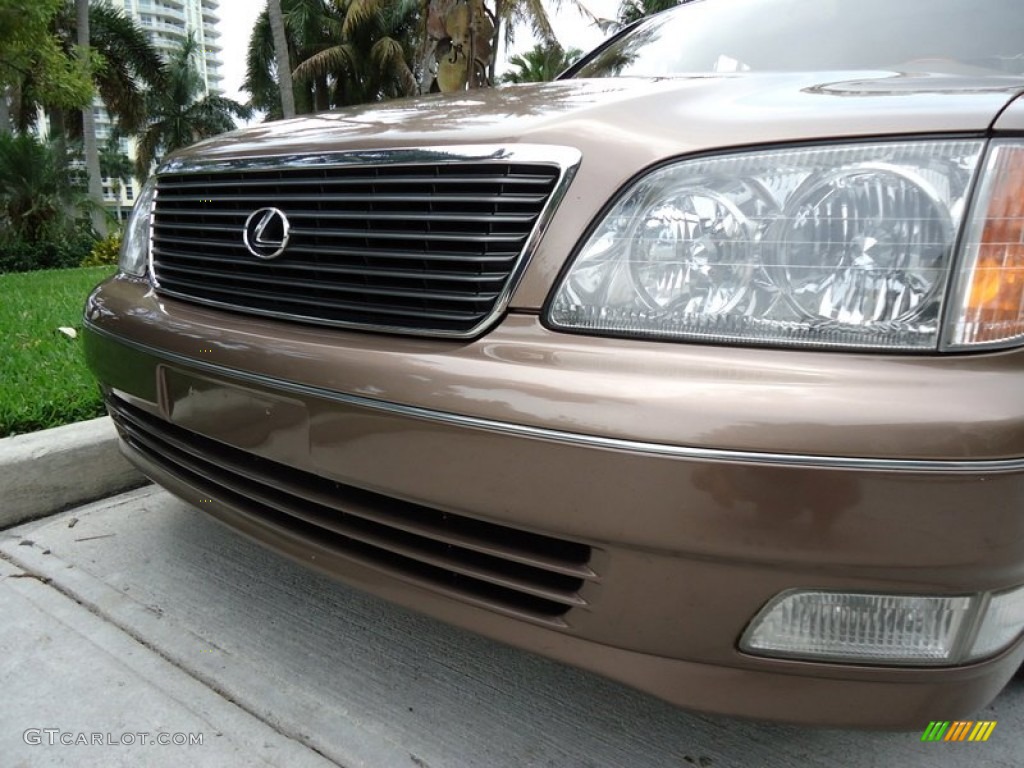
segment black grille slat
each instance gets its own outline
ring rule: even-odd
[[[454,282],[468,282],[501,284],[505,278],[504,273],[470,272],[447,270],[442,272],[426,273],[419,269],[404,270],[397,268],[364,267],[340,265],[324,266],[301,264],[288,264],[288,273],[305,274],[319,273],[331,275],[357,276],[367,279],[378,277],[399,280],[411,280],[443,283]],[[213,262],[206,257],[193,254],[173,253],[174,258],[188,262],[184,265],[164,265],[165,270],[178,270],[203,275],[221,277],[234,277],[235,273],[224,268],[243,262],[241,258],[223,258]],[[208,265],[214,263],[219,269],[211,269]]]
[[[186,224],[178,222],[171,225],[160,222],[153,227],[155,232],[165,229],[171,229],[177,231],[208,233],[223,233],[232,237],[237,236],[238,228],[225,225],[197,224]]]
[[[380,232],[369,230],[341,229],[332,230],[326,233],[319,229],[292,227],[292,237],[307,236],[311,238],[330,237],[339,240],[420,240],[428,242],[473,243],[507,243],[521,246],[524,235],[513,236],[505,235],[465,235],[448,232],[431,233],[427,232],[406,232],[402,231]],[[223,233],[237,237],[238,229],[220,225],[169,223],[160,222],[153,227],[158,238],[162,230],[212,233]]]
[[[560,173],[555,164],[465,161],[436,164],[352,165],[340,167],[166,174],[159,177],[153,231],[153,264],[159,293],[253,313],[286,316],[296,320],[421,333],[464,334],[476,329],[497,309]],[[244,247],[243,230],[249,215],[265,206],[281,209],[292,223],[287,251],[274,260],[258,260]]]
[[[197,238],[176,237],[174,243],[184,246],[191,246],[196,249],[194,253],[203,253],[202,249],[208,247],[225,247],[230,248],[232,252],[239,254],[245,253],[244,248],[239,248],[235,237],[230,240],[219,241],[208,238],[203,239]],[[154,245],[153,252],[155,264],[162,257],[168,253],[171,249]]]
[[[388,253],[382,253],[369,249],[346,249],[343,255],[334,250],[324,247],[307,247],[289,248],[289,253],[317,258],[334,256],[337,261],[356,259],[373,259],[385,263],[401,260],[414,260],[423,262],[421,269],[428,273],[435,265],[448,263],[465,265],[507,262],[518,257],[518,253],[494,252],[479,256],[449,252],[424,253],[407,251],[396,251]],[[179,240],[181,244],[202,246],[229,248],[240,265],[252,264],[253,257],[247,253],[234,242],[228,242],[189,240]],[[182,252],[172,248],[162,248],[158,250],[154,249],[154,255],[164,259],[180,256],[184,258],[206,258],[201,251]],[[291,259],[286,262],[280,262],[274,267],[290,268],[298,264],[305,266],[321,267],[316,261]]]
[[[410,241],[416,240],[425,242],[489,244],[494,243],[503,243],[521,245],[525,235],[512,237],[505,235],[477,235],[450,233],[451,232],[431,233],[396,231],[383,232],[370,230],[336,229],[325,233],[321,230],[296,227],[292,229],[293,236],[300,237],[304,235],[314,238],[318,237],[322,238],[329,237],[338,241],[338,247],[344,247],[344,241],[350,240],[361,241],[379,240]]]
[[[340,203],[367,203],[367,195],[373,194],[373,203],[411,203],[425,206],[429,203],[436,204],[541,204],[546,198],[545,194],[518,193],[479,195],[448,193],[439,194],[351,193],[347,194],[333,193],[324,193],[297,195],[285,195],[269,191],[261,195],[220,195],[214,191],[212,198],[208,192],[202,195],[164,196],[164,202],[201,202],[208,201],[212,204],[237,203],[244,203],[251,207],[254,203],[258,207],[272,204],[283,199],[289,202]]]
[[[419,214],[407,213],[402,217],[409,221],[424,222],[434,224],[458,223],[475,225],[480,224],[486,224],[492,227],[501,224],[511,224],[529,227],[534,219],[529,215],[505,213],[507,214]],[[328,220],[351,220],[384,221],[393,220],[393,215],[362,212],[329,212],[296,210],[293,218],[299,220],[310,217],[316,217]]]
[[[393,318],[426,317],[440,324],[447,322],[455,323],[473,314],[470,310],[437,306],[429,311],[408,305],[402,306],[395,304],[375,304],[317,298],[293,297],[282,298],[268,291],[256,291],[235,286],[220,288],[205,288],[194,282],[180,281],[185,285],[192,288],[192,292],[179,298],[189,298],[198,295],[224,306],[233,306],[238,297],[264,301],[269,311],[287,314],[299,314],[311,307],[321,306],[321,315],[331,317],[331,311],[339,315],[358,309],[366,315],[391,318],[378,324],[400,323]],[[175,293],[164,291],[170,295]]]
[[[409,221],[419,221],[433,224],[440,223],[450,223],[487,224],[493,227],[502,223],[531,226],[533,220],[531,216],[523,214],[481,214],[457,213],[445,214],[407,213],[402,217]],[[326,211],[297,209],[288,213],[293,221],[308,218],[328,220],[393,221],[395,215],[360,211]],[[245,213],[238,211],[221,211],[209,209],[181,208],[175,209],[169,208],[164,211],[165,218],[181,218],[186,221],[193,219],[200,220],[207,218],[232,218],[241,226],[247,217]]]
[[[380,288],[367,284],[351,284],[345,285],[290,278],[290,283],[295,286],[321,292],[325,300],[331,301],[331,294],[356,294],[401,300],[406,299],[419,301],[427,294],[433,301],[463,304],[470,302],[488,301],[496,297],[497,294],[479,293],[475,295],[437,290],[433,290],[429,293],[389,288]],[[169,271],[179,271],[198,276],[204,276],[233,281],[235,287],[244,288],[251,285],[255,288],[265,286],[276,287],[279,278],[269,275],[233,275],[229,272],[222,272],[200,268],[182,269],[173,268]],[[182,283],[189,284],[186,278]]]
[[[299,255],[304,255],[320,258],[329,258],[332,254],[340,256],[356,256],[361,258],[378,260],[384,262],[401,259],[418,259],[423,261],[425,270],[430,270],[433,263],[458,262],[463,264],[474,263],[488,263],[514,260],[519,256],[518,252],[496,251],[479,254],[448,252],[436,252],[428,253],[394,250],[390,252],[381,252],[363,248],[346,248],[343,254],[326,247],[301,246],[289,249],[290,254],[293,250]]]
[[[165,471],[243,511],[291,533],[311,538],[357,560],[433,583],[447,591],[456,591],[497,607],[547,618],[561,616],[573,607],[586,604],[578,592],[585,582],[597,578],[589,566],[590,550],[587,546],[431,509],[354,488],[265,459],[202,436],[144,412],[113,396],[107,402],[122,437],[130,446]]]

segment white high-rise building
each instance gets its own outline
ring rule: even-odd
[[[219,0],[112,0],[112,5],[123,10],[149,33],[158,50],[166,56],[181,45],[190,31],[198,42],[201,55],[195,60],[207,92],[220,93],[222,80],[220,33],[217,27],[219,20]],[[103,178],[104,199],[110,205],[131,208],[137,189],[137,180],[125,180],[119,196],[115,192],[115,185],[111,179]],[[98,100],[94,108],[96,114],[97,140],[101,147],[109,138],[112,128],[111,120]],[[129,142],[122,140],[122,150],[133,155],[134,149]]]
[[[204,54],[197,62],[207,91],[219,92],[222,78],[220,54],[223,48],[219,45],[220,33],[217,28],[219,0],[114,0],[115,7],[120,7],[150,33],[160,52],[167,54],[179,46],[189,31],[193,33]]]

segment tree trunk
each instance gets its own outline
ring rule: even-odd
[[[46,110],[47,124],[47,137],[54,145],[62,157],[67,156],[67,127],[66,123],[67,117],[65,110],[60,107],[51,107]]]
[[[497,82],[496,75],[496,70],[499,46],[503,41],[501,40],[503,19],[505,12],[505,2],[502,0],[495,0],[495,9],[494,13],[491,55],[488,63],[487,74],[489,80],[492,85]]]
[[[330,109],[330,92],[329,83],[327,77],[320,77],[315,79],[315,107],[316,111],[326,111]]]
[[[90,215],[94,229],[101,237],[105,237],[107,233],[105,209],[104,211],[100,166],[93,104],[89,103],[82,109],[83,123],[83,141],[88,183],[89,196],[94,205]],[[90,43],[89,8],[88,0],[76,0],[77,24],[77,35],[80,55],[87,57]]]
[[[267,5],[270,25],[274,42],[283,116],[287,119],[294,118],[296,113],[295,102],[289,51],[281,4],[281,0],[268,0]]]
[[[46,110],[47,139],[51,144],[58,159],[65,167],[69,165],[71,161],[68,150],[67,137],[67,114],[62,107],[51,107]],[[65,210],[68,217],[74,219],[79,212],[72,203],[65,203]],[[19,130],[23,133],[28,129],[27,127]]]
[[[10,87],[0,89],[0,135],[7,135],[11,133],[10,103],[11,97]]]
[[[117,202],[116,211],[118,226],[119,228],[123,226],[123,221],[122,200],[121,196],[122,190],[122,180],[119,178],[112,178],[111,181],[112,191]]]

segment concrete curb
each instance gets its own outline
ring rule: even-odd
[[[0,529],[57,512],[145,484],[148,480],[120,455],[116,431],[109,416],[37,432],[0,439]]]

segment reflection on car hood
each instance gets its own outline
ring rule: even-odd
[[[558,143],[580,147],[618,145],[649,161],[675,154],[718,147],[847,136],[984,131],[1007,103],[1024,90],[1023,78],[912,74],[890,72],[754,73],[649,79],[632,78],[564,81],[405,99],[255,126],[208,140],[180,154],[183,159],[211,159],[334,151],[343,149],[484,143]]]

